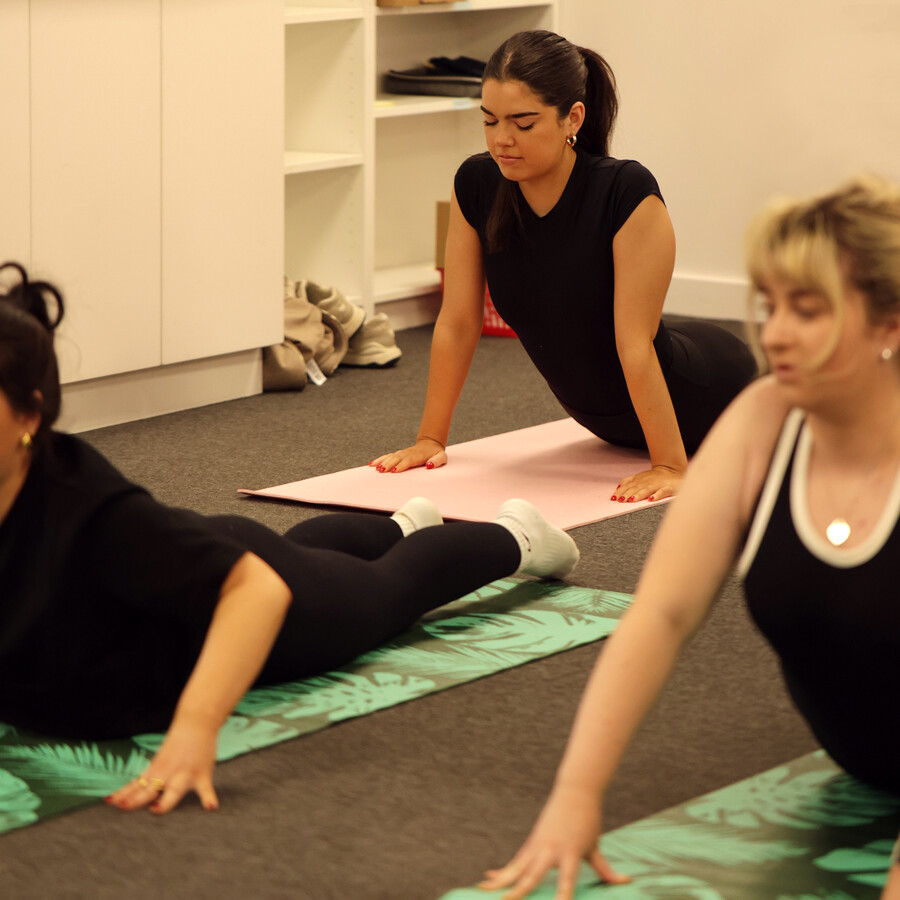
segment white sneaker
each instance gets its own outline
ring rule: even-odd
[[[337,319],[344,331],[348,339],[353,337],[363,325],[366,315],[365,309],[348,301],[341,292],[332,287],[323,287],[307,280],[304,285],[307,299]]]
[[[399,525],[405,537],[422,529],[443,524],[442,516],[436,506],[429,500],[423,497],[413,497],[391,516]]]
[[[365,322],[350,341],[349,349],[341,364],[360,367],[382,367],[387,366],[399,359],[402,353],[396,342],[394,332],[385,313],[377,313]]]
[[[573,539],[564,531],[549,523],[533,505],[522,499],[510,499],[502,505],[495,521],[511,532],[518,542],[522,556],[517,574],[526,574],[546,578],[562,578],[572,570],[580,558],[580,553]]]

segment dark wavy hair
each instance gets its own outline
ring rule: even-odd
[[[607,62],[595,51],[577,46],[555,33],[542,30],[515,33],[496,49],[487,63],[482,80],[492,79],[503,82],[514,81],[524,84],[546,105],[556,107],[560,118],[567,116],[573,105],[580,100],[585,106],[585,119],[578,133],[578,147],[589,153],[608,156],[609,144],[618,110],[618,101],[615,77]],[[486,225],[487,246],[490,252],[505,248],[521,227],[522,218],[520,194],[515,183],[503,179]]]
[[[32,437],[37,441],[56,421],[60,412],[61,396],[57,359],[54,348],[54,332],[64,316],[64,305],[60,292],[51,284],[41,281],[31,281],[24,266],[15,262],[0,264],[0,276],[11,269],[18,274],[18,281],[4,294],[0,294],[0,388],[15,411],[19,413],[40,413],[41,421],[37,434]]]

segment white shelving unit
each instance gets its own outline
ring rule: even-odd
[[[454,171],[466,156],[484,149],[478,99],[387,94],[382,88],[383,74],[389,69],[406,69],[425,63],[431,56],[468,56],[485,60],[506,37],[519,30],[557,27],[558,0],[466,0],[401,7],[377,7],[374,0],[317,0],[307,3],[292,0],[285,7],[286,86],[285,91],[285,274],[333,285],[372,312],[378,307],[389,311],[397,326],[416,324],[415,299],[435,293],[441,284],[434,263],[436,201],[449,198]],[[423,303],[425,321],[433,315],[434,302]]]

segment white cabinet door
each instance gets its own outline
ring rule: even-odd
[[[157,365],[160,361],[160,0],[134,0],[112,3],[102,0],[31,0],[31,116],[32,266],[62,287],[68,302],[68,316],[59,345],[63,381],[76,381]]]
[[[3,49],[0,55],[0,119],[3,123],[3,137],[0,143],[0,263],[11,259],[28,265],[30,261],[30,202],[29,63],[28,0],[4,0],[0,5],[0,33],[3,37]]]
[[[278,343],[283,339],[283,276],[284,6],[279,0],[162,0],[162,155],[163,363],[171,363]]]

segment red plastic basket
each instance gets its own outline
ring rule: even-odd
[[[512,328],[503,320],[497,311],[492,301],[486,285],[485,290],[484,317],[483,321],[482,334],[490,336],[511,337],[515,338],[516,335]],[[444,282],[444,269],[439,267],[442,291]]]

